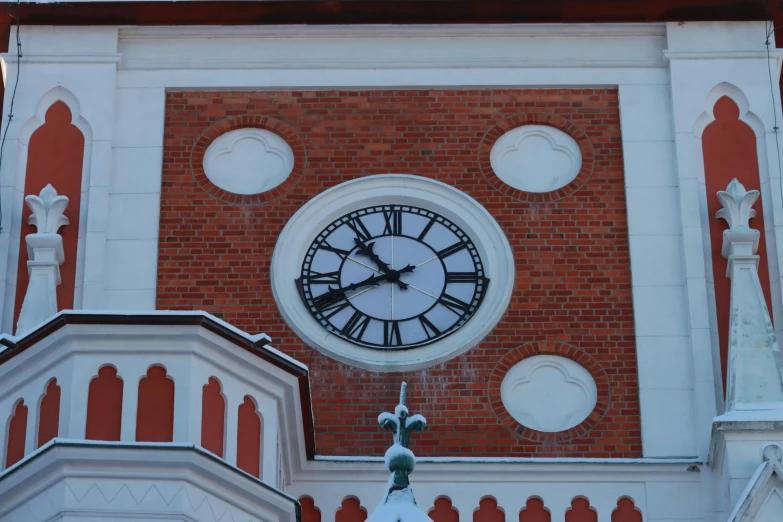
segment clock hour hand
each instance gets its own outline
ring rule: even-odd
[[[374,242],[366,244],[360,239],[357,236],[354,241],[358,248],[356,254],[365,256],[369,258],[375,263],[379,270],[388,276],[387,280],[392,283],[396,282],[400,289],[406,290],[409,286],[398,278],[400,274],[412,271],[415,267],[411,265],[407,265],[404,269],[398,270],[393,270],[374,253]]]
[[[388,274],[390,270],[389,266],[378,257],[374,252],[374,242],[366,244],[360,239],[357,236],[354,241],[358,248],[356,254],[365,256],[369,258],[374,262],[381,272]]]

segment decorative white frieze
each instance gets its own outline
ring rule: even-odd
[[[724,208],[716,212],[716,217],[725,219],[731,227],[723,233],[722,255],[728,259],[727,277],[731,278],[731,292],[726,413],[736,411],[779,410],[783,421],[783,363],[758,275],[758,258],[757,253],[760,231],[749,228],[749,220],[756,215],[751,207],[759,196],[759,192],[754,190],[748,191],[735,178],[725,190],[717,193]]]
[[[29,278],[28,287],[26,291],[16,329],[17,335],[22,334],[57,313],[57,286],[61,281],[59,266],[64,262],[63,238],[58,234],[59,227],[69,224],[69,219],[63,214],[70,200],[65,196],[59,195],[50,183],[41,192],[39,196],[29,195],[24,198],[32,213],[27,222],[37,227],[37,233],[27,235],[25,239],[27,245],[28,259],[27,263]]]
[[[564,132],[551,126],[539,125],[525,125],[511,130],[500,137],[493,146],[490,155],[490,161],[493,171],[504,183],[525,192],[542,193],[559,189],[571,183],[579,173],[583,162],[579,146],[573,138]]]
[[[762,451],[763,461],[755,471],[729,517],[728,522],[777,522],[783,519],[783,450],[778,444],[767,444]]]
[[[229,192],[246,195],[260,193],[273,189],[285,181],[293,170],[295,160],[293,151],[284,139],[271,131],[255,128],[242,128],[220,135],[207,149],[204,156],[203,165],[206,176],[212,183]]]
[[[541,432],[556,432],[566,430],[578,425],[587,418],[594,409],[597,402],[597,386],[590,373],[578,363],[568,358],[551,355],[537,355],[522,360],[508,371],[501,384],[501,399],[504,406],[511,416],[524,426]]]

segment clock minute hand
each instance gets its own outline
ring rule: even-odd
[[[336,288],[328,287],[328,291],[314,298],[313,300],[316,305],[327,305],[345,296],[346,292],[352,291],[365,286],[377,285],[378,283],[385,282],[389,277],[385,274],[381,274],[376,276],[371,276],[364,280],[356,283],[353,283],[342,288]]]

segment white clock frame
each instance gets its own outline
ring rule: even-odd
[[[341,362],[369,370],[384,372],[414,370],[429,367],[462,354],[479,343],[498,323],[506,311],[512,295],[515,273],[513,252],[500,226],[484,207],[468,195],[444,183],[419,176],[396,174],[384,174],[355,179],[326,190],[307,203],[292,216],[278,237],[271,264],[271,281],[274,298],[286,322],[308,345]],[[300,276],[302,262],[311,243],[322,230],[336,219],[355,210],[383,204],[404,204],[427,209],[440,214],[461,228],[473,241],[480,255],[490,282],[481,305],[468,322],[449,336],[427,345],[410,349],[384,350],[359,346],[330,333],[314,319],[298,294],[294,280]]]

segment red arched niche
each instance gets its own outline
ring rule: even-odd
[[[86,439],[91,440],[119,441],[121,437],[122,405],[123,393],[123,382],[117,375],[117,370],[111,366],[102,366],[98,372],[98,376],[92,379],[89,386],[86,425]]]
[[[519,514],[519,522],[551,522],[551,515],[548,509],[545,508],[543,500],[537,497],[532,497],[527,500],[525,508],[522,509]]]
[[[23,400],[20,400],[17,404],[9,419],[8,424],[5,468],[7,468],[18,462],[24,458],[28,409]]]
[[[202,415],[201,438],[201,446],[219,457],[223,457],[225,413],[225,401],[221,392],[221,386],[216,378],[210,377],[207,384],[203,386],[202,395]]]
[[[715,213],[722,207],[716,195],[718,191],[724,190],[733,178],[737,178],[748,190],[760,190],[760,183],[757,153],[756,135],[747,124],[739,120],[739,109],[733,100],[727,97],[722,97],[716,103],[713,109],[715,121],[708,125],[702,136],[702,141],[707,194],[713,269],[723,382],[725,391],[727,366],[729,321],[730,311],[730,281],[726,276],[727,260],[721,256],[723,230],[728,228],[726,220],[715,218]],[[758,272],[768,308],[772,314],[762,201],[760,197],[754,207],[758,215],[751,221],[751,226],[761,232],[758,253],[760,258]]]
[[[618,499],[617,507],[613,512],[611,516],[611,522],[642,522],[642,514],[635,507],[633,500],[624,496],[623,498]]]
[[[58,434],[61,391],[56,379],[52,379],[49,383],[41,400],[39,414],[37,447],[40,447],[57,436]]]
[[[302,517],[301,515],[302,522],[321,522],[321,512],[319,508],[315,505],[314,501],[311,497],[307,496],[299,497],[299,501],[302,508]]]
[[[63,240],[65,262],[60,266],[61,282],[57,289],[57,302],[58,310],[73,308],[75,283],[81,187],[85,140],[80,130],[71,123],[72,117],[70,109],[61,101],[57,101],[48,110],[45,116],[45,123],[33,133],[29,141],[24,193],[38,195],[45,186],[51,183],[57,192],[68,197],[70,202],[64,214],[70,219],[70,224],[60,228],[59,232]],[[21,238],[14,313],[14,325],[16,324],[29,281],[27,266],[28,257],[24,237],[37,231],[36,227],[28,224],[28,218],[31,214],[30,209],[24,204],[22,213]]]
[[[571,508],[566,511],[565,518],[565,522],[597,522],[597,512],[593,509],[590,508],[590,504],[588,499],[581,497],[577,497],[572,500],[571,504]]]
[[[452,506],[452,501],[447,497],[439,497],[435,499],[433,509],[431,509],[428,515],[434,522],[459,522],[459,515],[457,509]]]
[[[505,522],[505,513],[498,507],[497,500],[492,497],[485,497],[480,500],[478,509],[473,512],[473,522]]]
[[[171,442],[173,438],[174,410],[174,381],[168,378],[166,368],[157,365],[149,368],[145,377],[139,382],[138,391],[138,400],[136,426],[136,441],[153,442]]]
[[[342,500],[341,507],[335,512],[335,522],[364,522],[368,516],[365,508],[361,506],[360,501],[354,497],[348,497]]]
[[[261,424],[261,417],[259,414],[255,403],[251,397],[245,395],[244,402],[238,407],[237,456],[237,467],[254,476],[260,478],[261,445],[262,441]]]

